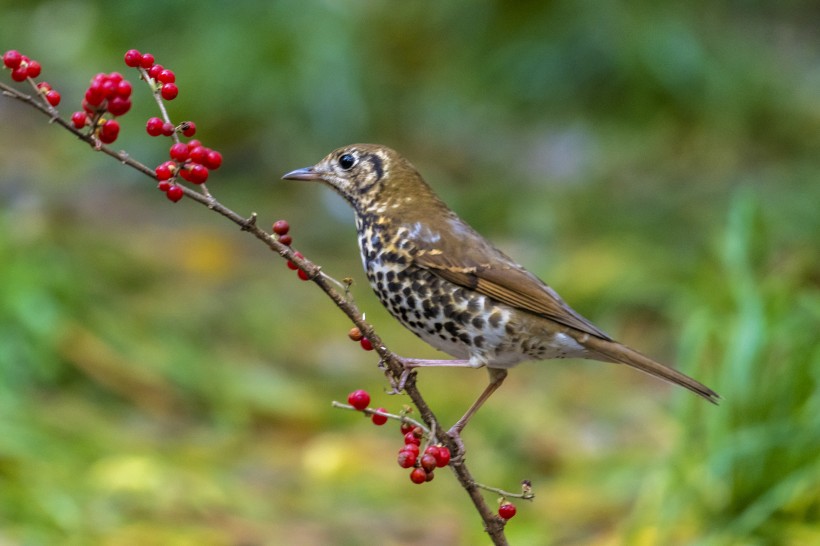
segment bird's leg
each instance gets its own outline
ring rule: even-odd
[[[474,367],[469,360],[454,360],[450,359],[438,360],[431,360],[417,359],[403,358],[402,361],[406,369],[410,369],[418,367]]]
[[[398,357],[402,363],[404,370],[398,380],[391,379],[393,389],[392,393],[397,394],[403,391],[407,379],[414,369],[420,367],[473,367],[469,360],[430,360],[406,358]]]
[[[459,458],[463,457],[465,450],[464,445],[461,439],[460,435],[462,431],[473,416],[493,393],[501,386],[507,375],[507,370],[502,368],[488,368],[490,378],[490,382],[478,398],[470,407],[464,415],[449,429],[448,434],[454,441],[459,451]]]

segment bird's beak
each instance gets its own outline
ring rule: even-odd
[[[321,173],[316,170],[315,167],[305,167],[307,168],[302,168],[291,171],[282,176],[282,179],[297,180],[317,180],[321,179]]]

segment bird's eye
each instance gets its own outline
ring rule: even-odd
[[[355,157],[351,154],[343,154],[339,159],[339,164],[343,170],[348,170],[352,168],[356,162]]]

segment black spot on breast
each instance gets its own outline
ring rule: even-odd
[[[500,311],[494,311],[490,316],[488,320],[490,325],[494,328],[498,328],[499,325],[502,317],[502,315]]]
[[[450,321],[449,321],[444,324],[444,329],[448,332],[454,336],[456,336],[459,332],[458,328],[457,327],[454,322]]]
[[[423,298],[427,295],[428,291],[426,286],[417,280],[413,280],[411,287],[414,293]]]
[[[472,320],[472,324],[475,328],[480,329],[484,327],[485,322],[482,318],[478,317],[476,317]]]
[[[424,316],[429,319],[437,316],[438,312],[436,307],[430,299],[425,299],[422,301],[422,305],[424,312]]]

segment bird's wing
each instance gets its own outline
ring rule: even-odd
[[[481,293],[509,306],[527,311],[605,340],[612,339],[565,303],[555,291],[537,277],[524,269],[491,245],[467,225],[457,219],[458,231],[468,231],[476,235],[468,239],[476,244],[442,252],[430,239],[415,242],[418,253],[413,257],[416,264],[433,272],[449,282]]]

